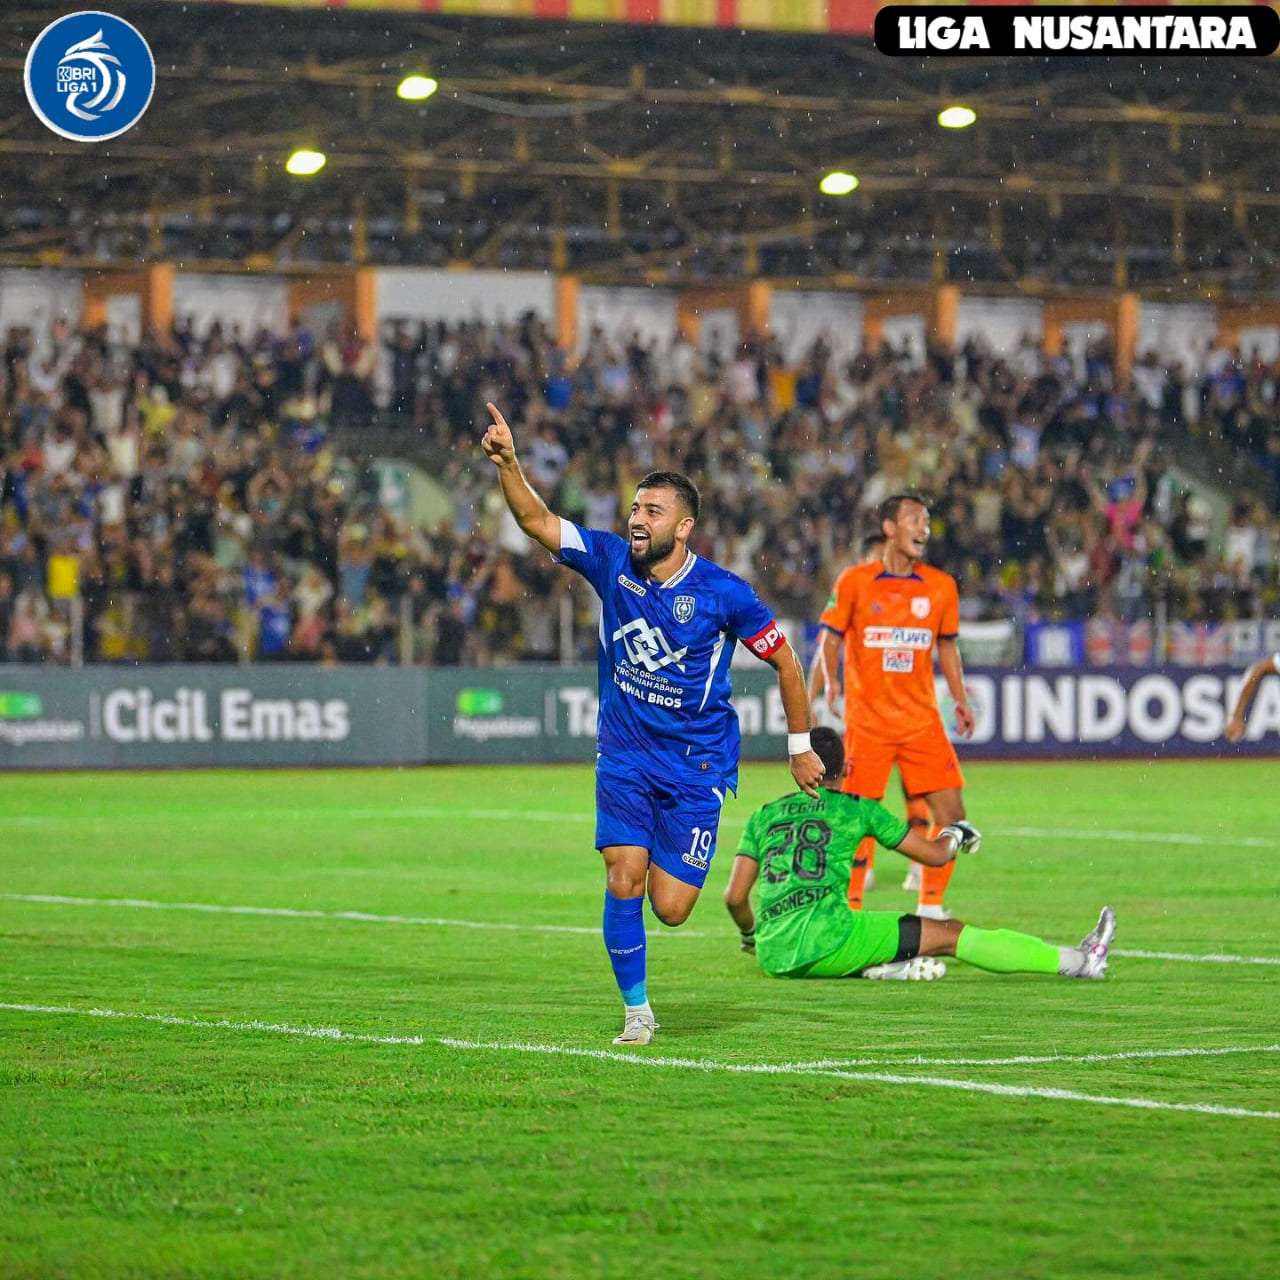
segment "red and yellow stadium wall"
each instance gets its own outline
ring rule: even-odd
[[[881,5],[876,0],[240,0],[244,2],[287,8],[317,8],[490,17],[738,29],[870,37],[876,15]],[[982,0],[986,3],[1031,8],[1020,0]],[[1121,6],[1146,2],[1160,4],[1168,0],[1118,0]],[[1191,0],[1212,5],[1220,0]]]

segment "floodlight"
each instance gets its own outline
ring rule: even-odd
[[[397,88],[397,96],[406,101],[422,101],[428,99],[436,93],[439,87],[438,81],[431,77],[420,74],[410,74],[401,80]]]
[[[288,158],[285,164],[286,171],[293,176],[311,176],[319,172],[326,165],[326,156],[322,152],[305,148],[301,148],[294,151]]]
[[[949,129],[960,129],[969,127],[976,122],[977,116],[974,110],[966,106],[955,104],[944,109],[938,114],[937,121],[941,127]]]
[[[819,186],[822,193],[829,196],[842,196],[852,193],[859,185],[859,179],[853,174],[842,171],[833,171],[826,174],[821,180]]]

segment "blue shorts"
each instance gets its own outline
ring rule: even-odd
[[[633,845],[649,850],[652,863],[680,881],[698,888],[703,886],[714,854],[725,789],[703,785],[674,786],[601,758],[596,766],[596,849],[614,845]]]

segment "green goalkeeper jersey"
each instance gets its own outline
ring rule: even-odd
[[[847,940],[853,920],[846,898],[853,861],[860,841],[869,834],[886,848],[897,849],[909,831],[907,822],[892,815],[880,802],[822,788],[817,800],[797,791],[761,807],[751,816],[737,852],[760,863],[759,894],[756,930],[757,952],[761,966],[770,974],[788,973],[831,954]]]

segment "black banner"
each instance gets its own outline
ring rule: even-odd
[[[881,52],[893,56],[1039,56],[1096,54],[1106,56],[1267,56],[1280,46],[1280,16],[1270,6],[1246,4],[1202,6],[1130,5],[1031,5],[1009,6],[983,5],[890,5],[880,9],[875,18],[874,43]]]

